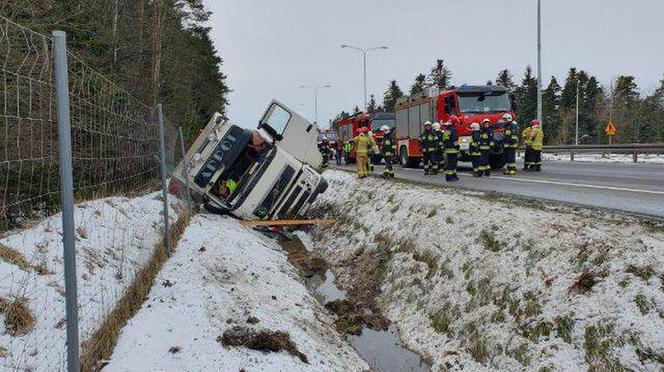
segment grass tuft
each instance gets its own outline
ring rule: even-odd
[[[574,326],[574,319],[570,316],[566,316],[562,317],[559,317],[555,319],[556,325],[556,330],[559,337],[569,344],[572,344],[572,337]]]
[[[654,307],[652,303],[648,300],[644,294],[640,293],[636,295],[635,300],[634,300],[642,315],[645,315],[649,313]]]
[[[625,271],[638,277],[647,282],[655,273],[654,269],[653,269],[652,265],[648,265],[641,267],[640,267],[633,265],[629,265]]]
[[[4,245],[0,244],[0,260],[10,264],[18,266],[22,271],[28,271],[32,268],[30,264],[21,253],[11,248]]]
[[[34,327],[35,323],[35,319],[29,307],[27,298],[23,297],[18,297],[10,302],[6,300],[0,300],[0,313],[3,313],[5,317],[4,321],[7,334],[14,336],[22,336],[28,334]]]
[[[432,326],[436,332],[441,333],[446,333],[450,339],[454,336],[453,324],[455,319],[457,319],[461,314],[459,305],[454,305],[449,301],[444,303],[442,308],[433,314],[429,315],[432,322]]]
[[[484,229],[480,232],[478,240],[484,247],[484,248],[492,252],[496,252],[500,251],[503,247],[502,243],[496,239],[495,232],[492,230]]]

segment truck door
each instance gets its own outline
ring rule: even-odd
[[[295,158],[316,168],[320,167],[322,163],[322,157],[317,147],[318,126],[311,123],[278,101],[273,100],[270,104],[259,122],[258,129],[264,130],[280,148],[286,151]]]

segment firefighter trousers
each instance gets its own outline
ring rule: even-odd
[[[516,161],[516,148],[512,147],[504,147],[505,166],[508,171],[515,171],[517,170]]]
[[[438,163],[439,167],[439,169],[444,169],[445,163],[445,158],[444,151],[440,150],[441,151],[436,151],[436,159]]]
[[[383,176],[388,177],[394,177],[393,164],[393,156],[391,155],[384,155],[385,167],[383,172]]]
[[[532,147],[526,147],[525,153],[524,156],[524,168],[522,169],[526,170],[528,169],[532,166],[533,160],[533,153],[534,151]]]
[[[430,172],[437,173],[439,168],[435,153],[435,151],[424,151],[423,154],[424,170],[427,175]]]
[[[476,175],[480,175],[483,173],[483,169],[481,166],[481,155],[480,153],[476,153],[471,155],[472,166],[473,168],[473,173]]]
[[[489,151],[487,150],[482,150],[480,153],[480,164],[479,168],[481,173],[485,175],[489,175],[491,169],[489,159]]]
[[[445,170],[446,180],[452,180],[457,178],[457,171],[458,153],[454,152],[450,153],[446,153]]]
[[[356,153],[356,165],[358,177],[362,178],[367,176],[368,174],[368,154],[366,153]]]
[[[537,171],[541,170],[542,161],[541,157],[542,151],[533,149],[532,152],[532,157],[531,168]]]

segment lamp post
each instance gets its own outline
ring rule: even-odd
[[[318,90],[321,89],[327,88],[331,88],[331,85],[313,86],[311,86],[301,85],[300,88],[311,89],[314,95],[314,103],[315,117],[315,121],[314,121],[317,125],[318,121]]]
[[[576,86],[576,126],[575,145],[579,145],[579,90],[580,92],[579,85],[580,83],[578,78],[577,77]]]
[[[542,80],[541,57],[541,0],[537,0],[537,117],[540,122],[540,125],[543,129],[542,104]]]
[[[361,52],[363,56],[363,71],[364,93],[363,95],[364,101],[363,105],[366,112],[367,109],[367,71],[366,56],[369,51],[375,50],[388,49],[388,46],[380,46],[369,48],[363,48],[345,44],[340,46],[343,48],[348,48],[357,50]]]

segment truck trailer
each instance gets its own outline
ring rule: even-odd
[[[471,161],[468,152],[471,134],[470,125],[475,122],[480,123],[485,119],[490,119],[495,142],[490,159],[491,168],[500,168],[504,166],[502,141],[504,129],[502,119],[503,115],[508,113],[516,118],[516,106],[507,89],[501,86],[470,86],[465,85],[440,92],[437,88],[431,87],[418,94],[398,99],[395,106],[397,149],[401,165],[405,167],[417,167],[421,160],[422,154],[419,147],[419,136],[424,130],[423,126],[426,121],[443,123],[449,121],[451,116],[456,116],[459,120],[460,124],[455,128],[459,136],[460,156],[460,161]]]
[[[317,147],[318,128],[279,102],[273,99],[260,120],[258,128],[251,130],[234,124],[216,113],[186,153],[184,161],[180,162],[172,175],[169,189],[173,193],[181,192],[186,181],[196,201],[202,202],[209,211],[230,214],[245,220],[288,219],[303,215],[319,194],[327,190],[327,183],[318,171],[323,161]]]

